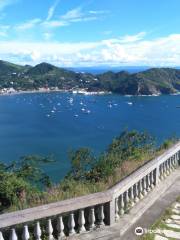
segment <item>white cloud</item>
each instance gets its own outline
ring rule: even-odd
[[[54,20],[50,21],[46,21],[42,22],[42,26],[49,28],[54,28],[67,26],[70,24],[68,22],[60,20]]]
[[[146,32],[140,32],[140,33],[133,35],[126,35],[119,38],[108,39],[103,41],[107,46],[111,46],[113,44],[125,44],[130,43],[137,42],[141,40],[146,36]]]
[[[18,30],[26,30],[30,29],[34,27],[41,22],[41,19],[37,18],[33,19],[32,19],[20,24],[15,26],[15,29]]]
[[[47,21],[51,20],[53,16],[57,6],[58,6],[59,2],[60,2],[60,0],[56,0],[53,5],[49,8],[48,13],[48,15],[46,21]]]
[[[122,43],[135,42],[140,40],[144,38],[146,34],[146,32],[141,32],[135,35],[127,35],[121,38],[120,39],[121,44]]]
[[[105,10],[90,10],[89,13],[91,14],[100,15],[109,13],[111,11]]]
[[[107,13],[107,11],[91,11],[85,12],[82,11],[82,7],[78,7],[70,10],[65,13],[65,14],[58,17],[54,18],[54,12],[58,4],[59,4],[60,0],[56,0],[54,4],[49,8],[48,13],[46,20],[44,20],[37,18],[31,19],[25,22],[20,23],[13,26],[11,27],[13,28],[17,31],[23,31],[31,29],[35,27],[39,27],[39,29],[44,31],[48,31],[48,30],[44,28],[53,28],[51,29],[68,26],[74,23],[92,21],[99,19],[101,16],[105,14],[105,12]],[[12,0],[0,0],[1,1],[14,1]]]
[[[86,12],[82,11],[82,7],[79,7],[72,9],[68,11],[63,15],[61,15],[58,19],[54,19],[50,20],[49,18],[41,24],[44,26],[50,28],[54,28],[68,26],[74,23],[82,22],[93,21],[98,19],[102,16],[104,16],[105,12],[106,11],[90,11]]]
[[[140,39],[141,34],[137,34],[130,37],[131,41],[126,36],[115,39],[110,39],[94,42],[65,43],[51,42],[14,42],[0,41],[0,58],[21,63],[35,64],[39,62],[46,61],[56,65],[65,66],[80,66],[114,65],[130,65],[169,66],[180,66],[180,34],[173,34],[160,38],[155,38],[151,40]],[[124,41],[125,38],[128,41]]]
[[[80,17],[84,15],[83,14],[81,8],[82,7],[78,7],[78,8],[73,9],[69,11],[65,14],[62,16],[61,17],[62,19],[69,20],[75,19]]]

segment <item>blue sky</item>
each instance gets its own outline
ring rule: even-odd
[[[138,66],[142,65],[157,66],[180,66],[180,34],[179,30],[180,22],[180,0],[153,0],[149,1],[143,0],[43,0],[0,0],[0,58],[6,60],[22,64],[30,64],[34,65],[40,62],[44,61],[61,66],[100,66],[104,65],[117,66]]]

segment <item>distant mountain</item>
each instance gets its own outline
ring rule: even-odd
[[[176,93],[180,91],[180,70],[171,68],[152,68],[141,72],[135,73],[130,73],[126,71],[115,72],[111,71],[106,72],[101,74],[93,74],[89,73],[77,72],[62,68],[57,67],[47,63],[41,63],[33,67],[28,65],[22,66],[3,61],[0,61],[0,89],[7,88],[13,88],[18,91],[23,90],[23,91],[30,90],[37,90],[40,88],[48,88],[52,89],[56,88],[64,90],[81,89],[85,89],[88,91],[109,91],[123,95],[127,94],[132,95],[142,95],[163,94],[167,94]]]
[[[4,75],[13,73],[14,72],[18,72],[23,71],[24,67],[22,66],[11,63],[4,61],[0,60],[0,75]]]

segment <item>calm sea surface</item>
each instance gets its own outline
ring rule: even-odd
[[[70,166],[68,158],[68,151],[80,147],[90,147],[97,153],[104,150],[114,137],[118,135],[125,128],[142,130],[146,130],[157,138],[159,142],[166,138],[175,134],[180,137],[180,108],[176,108],[180,105],[180,96],[139,97],[128,97],[116,95],[92,96],[75,95],[68,93],[40,93],[36,94],[23,94],[7,96],[0,96],[0,161],[9,162],[27,154],[53,155],[57,162],[45,169],[55,182],[63,177],[68,170]]]

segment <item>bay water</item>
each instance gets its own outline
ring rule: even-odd
[[[180,95],[144,96],[122,96],[113,94],[100,96],[88,96],[77,94],[54,92],[50,93],[29,93],[13,95],[0,96],[0,161],[8,163],[25,155],[36,154],[44,156],[52,155],[56,161],[44,169],[52,177],[53,181],[57,182],[64,177],[70,167],[70,162],[68,156],[68,152],[82,147],[89,147],[97,154],[105,150],[114,137],[118,136],[126,127],[130,130],[134,129],[142,131],[147,131],[157,139],[159,144],[165,139],[174,135],[180,138],[180,107]]]

